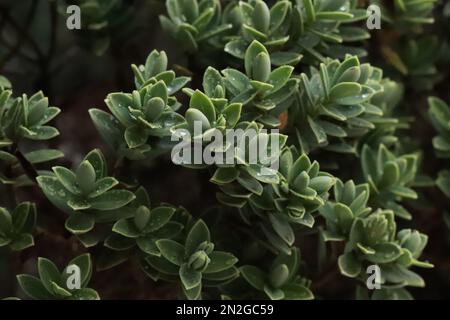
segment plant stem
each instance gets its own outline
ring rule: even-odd
[[[29,162],[18,148],[16,144],[12,146],[13,153],[17,158],[21,166],[28,178],[34,182],[35,182],[38,175],[38,174],[36,170],[33,165]]]

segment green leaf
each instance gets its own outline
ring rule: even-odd
[[[413,190],[409,188],[401,186],[395,185],[397,186],[393,186],[389,187],[389,191],[390,191],[395,195],[399,197],[407,198],[412,199],[417,199],[418,196],[416,192]]]
[[[269,184],[273,183],[278,184],[279,182],[279,176],[277,175],[277,171],[272,169],[268,167],[263,167],[265,166],[251,164],[247,168],[246,166],[246,171],[253,177],[259,181],[263,183],[269,183]]]
[[[42,125],[47,123],[54,119],[61,111],[59,108],[55,107],[47,107],[44,112],[44,114],[37,124],[38,125]]]
[[[234,103],[230,104],[224,109],[222,113],[227,121],[228,127],[233,127],[237,124],[241,117],[241,113],[242,105],[241,103]]]
[[[126,205],[135,199],[135,195],[131,192],[126,190],[112,190],[104,193],[93,199],[89,199],[89,203],[90,203],[93,209],[101,210],[103,211],[117,209],[122,207]]]
[[[143,145],[147,142],[148,136],[148,134],[141,127],[137,126],[131,126],[133,127],[128,127],[125,131],[124,137],[127,144],[129,148],[137,148]]]
[[[33,299],[40,300],[48,300],[53,298],[53,295],[49,292],[46,289],[40,280],[35,277],[26,274],[22,274],[17,276],[18,283],[22,289],[27,295]]]
[[[301,60],[303,56],[300,54],[293,52],[274,52],[270,54],[271,62],[273,65],[277,66],[281,66],[288,65],[295,66]]]
[[[128,107],[133,105],[131,94],[119,93],[110,93],[105,101],[108,107],[112,113],[123,125],[127,127],[133,125],[134,122],[129,113]]]
[[[83,199],[78,199],[74,198],[67,201],[67,204],[72,210],[77,211],[85,210],[91,208],[91,206],[88,202]]]
[[[207,274],[203,272],[202,275],[203,280],[212,281],[214,281],[213,285],[220,285],[221,283],[230,281],[239,277],[239,271],[236,267],[232,267],[219,272],[213,273],[209,273]]]
[[[361,164],[364,176],[367,181],[369,177],[373,178],[378,176],[376,158],[373,152],[369,146],[365,144],[362,149],[361,154]]]
[[[437,136],[433,138],[432,143],[433,141],[433,146],[436,150],[444,152],[446,152],[450,151],[450,142],[449,142],[442,136]]]
[[[205,115],[208,120],[210,124],[214,123],[216,119],[216,114],[214,106],[211,100],[205,94],[198,90],[197,89],[191,97],[189,105],[190,108],[194,108],[199,110]]]
[[[335,102],[341,105],[348,106],[358,105],[363,103],[369,101],[375,91],[372,89],[366,86],[362,86],[362,90],[360,94],[357,95],[344,97],[336,99]],[[361,118],[360,121],[362,120]]]
[[[123,133],[123,129],[120,125],[116,118],[110,114],[101,110],[93,108],[95,109],[89,109],[89,113],[92,120],[103,141],[105,141],[110,148],[115,151],[119,150],[119,148],[122,142]]]
[[[309,25],[315,21],[316,17],[314,6],[312,2],[312,0],[304,0],[304,5],[306,14],[306,18]]]
[[[404,267],[397,264],[392,265],[388,265],[383,267],[383,275],[388,282],[395,283],[400,283],[416,287],[424,287],[425,283],[423,279],[419,275],[408,269]]]
[[[378,185],[382,188],[383,187],[389,186],[394,184],[398,181],[400,177],[400,173],[399,168],[396,162],[392,161],[388,161],[388,162],[384,164],[383,173],[380,181]]]
[[[250,84],[256,93],[267,92],[273,89],[272,85],[262,81],[252,80],[251,79]],[[264,101],[259,103],[255,103],[255,106],[261,109],[265,110],[269,110],[274,108],[275,106],[269,99],[268,101]],[[256,74],[252,77],[258,77],[262,78],[262,77],[266,78],[266,75],[256,75]],[[242,101],[236,101],[234,97],[233,102],[240,102]],[[241,102],[244,104],[247,104],[245,103]],[[270,72],[270,70],[267,71]]]
[[[169,222],[171,218],[175,212],[175,208],[171,207],[170,207],[160,206],[162,207],[158,207],[151,210],[150,219],[144,231],[147,232],[153,232],[159,229]]]
[[[66,220],[65,224],[65,228],[69,231],[74,234],[82,234],[86,233],[90,231],[94,228],[95,223],[95,219],[89,214],[79,213],[80,212],[75,212],[70,214],[69,218]]]
[[[210,240],[210,234],[209,230],[207,226],[203,220],[199,219],[192,227],[189,232],[186,238],[185,245],[186,254],[189,255],[193,254],[197,249],[200,244],[206,241],[209,242]]]
[[[93,191],[94,187],[95,189],[96,174],[95,170],[93,166],[89,161],[85,160],[79,165],[79,166],[76,171],[76,180],[77,184],[83,193],[87,195],[88,194]]]
[[[354,96],[358,95],[361,91],[362,90],[361,85],[355,82],[343,82],[338,84],[331,88],[330,93],[330,98],[331,100],[335,100],[348,97],[350,96]]]
[[[196,123],[196,122],[200,122],[201,126],[200,130],[204,131],[211,128],[211,124],[208,119],[200,110],[192,108],[189,108],[186,112],[185,117],[191,131],[196,131],[194,130]]]
[[[53,262],[45,258],[39,257],[38,260],[38,268],[39,276],[43,285],[49,292],[53,292],[53,287],[52,283],[61,284],[62,280],[61,275],[57,267],[55,266]]]
[[[302,285],[295,283],[291,283],[284,285],[282,289],[283,290],[285,295],[284,299],[289,300],[309,300],[314,299],[314,296],[312,292],[306,287]]]
[[[14,251],[21,251],[30,247],[34,245],[34,240],[32,235],[27,233],[23,234],[21,234],[16,238],[14,240],[10,245],[10,249]]]
[[[201,292],[202,286],[200,283],[199,285],[189,290],[186,290],[183,286],[183,292],[189,300],[197,300],[201,298]]]
[[[21,127],[22,131],[21,131],[24,138],[29,138],[27,139],[39,141],[52,139],[53,138],[59,135],[59,131],[56,128],[48,126],[38,126],[40,127],[27,128]]]
[[[13,224],[11,214],[5,208],[1,208],[0,206],[0,234],[7,235],[8,235],[12,232],[12,228]]]
[[[354,56],[352,56],[347,58],[339,65],[334,74],[331,82],[333,83],[337,83],[337,81],[342,75],[345,71],[352,67],[359,67],[360,65],[358,57]]]
[[[287,1],[277,1],[277,2],[270,10],[270,28],[271,32],[273,32],[280,27],[285,20],[287,14],[290,7],[291,7],[291,3]]]
[[[240,39],[233,40],[228,42],[225,46],[224,51],[235,57],[240,59],[244,59],[245,53],[247,47],[247,43],[245,40],[238,38]]]
[[[142,110],[145,116],[145,119],[151,122],[159,119],[163,112],[166,106],[162,98],[158,97],[153,97],[145,103]],[[146,133],[137,126],[133,126],[126,129],[132,129],[129,134],[132,140],[134,134],[136,136],[135,140],[139,140],[143,138],[138,136],[146,136]],[[127,131],[125,133],[127,136]]]
[[[264,290],[264,286],[266,280],[264,272],[260,269],[254,266],[248,265],[244,265],[246,266],[243,266],[239,269],[241,274],[248,283],[258,290]]]
[[[272,266],[280,265],[283,264],[287,266],[289,270],[289,277],[287,281],[294,280],[297,275],[298,270],[300,265],[300,251],[297,247],[293,247],[290,254],[281,253],[276,257],[272,264]]]
[[[72,295],[69,291],[60,286],[54,282],[52,282],[51,285],[51,290],[56,296],[64,298],[71,297]]]
[[[292,246],[295,240],[295,235],[293,230],[285,216],[280,214],[269,214],[269,219],[275,232],[289,245]]]
[[[96,245],[100,242],[100,235],[96,233],[85,233],[87,234],[77,235],[76,237],[82,244],[85,248],[90,248]]]
[[[18,162],[18,160],[16,156],[11,153],[5,151],[1,151],[0,149],[0,160],[5,162],[8,163],[13,164]]]
[[[278,90],[282,87],[284,86],[291,76],[292,72],[293,72],[294,68],[290,66],[282,66],[272,71],[268,79],[268,83],[274,86],[272,90],[270,91],[274,92]]]
[[[25,228],[25,231],[30,231],[34,226],[36,221],[36,217],[34,216],[35,210],[35,206],[28,202],[23,202],[18,205],[14,210],[12,216],[13,228],[17,231],[21,231]]]
[[[144,237],[136,239],[136,244],[138,245],[139,249],[145,253],[156,256],[160,256],[161,255],[154,239],[149,237],[148,238]]]
[[[201,284],[202,275],[201,272],[196,271],[188,268],[186,263],[181,265],[179,272],[180,278],[184,288],[187,290],[193,289]]]
[[[177,39],[180,41],[187,52],[192,53],[196,52],[198,49],[198,45],[194,36],[189,30],[182,28],[180,28],[177,35]]]
[[[342,203],[336,203],[334,207],[334,211],[341,230],[344,232],[346,232],[350,231],[354,218],[354,214],[350,208],[344,204]]]
[[[57,166],[52,168],[52,169],[59,181],[64,187],[66,189],[72,193],[75,194],[81,193],[81,191],[78,186],[76,180],[76,176],[74,172],[64,167]]]
[[[25,153],[25,157],[30,163],[35,164],[41,163],[58,159],[64,156],[64,153],[58,150],[54,149],[40,149],[42,150],[33,151],[26,154]]]
[[[157,238],[172,238],[178,235],[183,230],[184,226],[180,223],[172,221],[170,221],[161,228],[155,231],[154,234]]]
[[[446,196],[450,198],[450,172],[445,170],[440,172],[437,181],[436,179],[436,184],[439,188]]]
[[[234,197],[221,193],[216,193],[216,197],[218,201],[222,204],[233,207],[238,208],[242,208],[247,203],[247,199],[245,198],[238,198]]]
[[[117,251],[105,250],[105,253],[101,256],[100,256],[96,266],[96,270],[101,271],[110,269],[119,265],[125,262],[129,259],[130,255],[130,251]]]
[[[199,14],[199,5],[197,1],[192,1],[194,0],[188,1],[190,0],[182,2],[180,3],[181,7],[188,21],[195,21]]]
[[[135,193],[136,199],[134,200],[132,204],[138,207],[141,206],[145,206],[149,208],[151,207],[151,204],[149,196],[146,190],[146,189],[141,186],[142,187],[139,187]]]
[[[177,77],[169,84],[167,88],[169,96],[174,94],[184,87],[187,83],[191,81],[192,80],[188,77]]]
[[[201,30],[207,27],[213,17],[215,12],[215,8],[214,7],[210,7],[209,9],[203,10],[202,11],[193,23],[193,26],[200,30]]]
[[[243,94],[250,88],[250,79],[246,75],[239,71],[235,69],[227,68],[229,69],[222,70],[222,74],[224,75],[226,80],[225,82],[226,88],[236,96]],[[239,99],[235,98],[231,102],[241,102],[246,100],[234,101]]]
[[[349,19],[353,18],[353,15],[350,13],[345,12],[333,11],[325,12],[327,11],[321,11],[323,12],[319,12],[316,14],[316,18],[319,20],[341,21],[349,20]]]
[[[100,179],[106,176],[107,169],[106,168],[106,161],[102,153],[99,149],[94,149],[86,155],[85,160],[88,161],[94,167],[97,179]]]
[[[136,211],[134,218],[134,222],[136,226],[139,230],[143,230],[145,228],[148,223],[150,219],[150,211],[147,207],[143,206],[140,206]]]
[[[118,221],[113,225],[112,231],[122,235],[129,238],[135,238],[139,237],[140,233],[133,221],[129,219],[122,219]]]
[[[95,183],[95,187],[93,191],[89,194],[88,198],[95,198],[102,194],[103,194],[114,187],[119,184],[119,181],[113,177],[106,177],[99,180]]]
[[[261,41],[265,41],[268,39],[267,35],[260,31],[259,31],[254,27],[247,24],[242,24],[241,29],[242,27],[242,31],[243,37],[249,40],[256,39]]]
[[[252,73],[252,77],[253,79],[264,83],[268,81],[271,71],[271,67],[270,58],[268,54],[264,52],[260,52],[253,60]]]
[[[276,234],[267,228],[262,225],[261,224],[261,228],[265,237],[266,237],[269,243],[277,249],[277,251],[281,251],[282,253],[291,254],[292,250],[292,248],[282,239]]]
[[[175,241],[168,239],[163,239],[156,241],[156,245],[158,248],[162,256],[172,263],[178,266],[182,266],[184,259],[184,252],[185,248],[182,245]]]
[[[362,269],[362,265],[361,264],[352,252],[349,252],[339,256],[338,263],[339,268],[342,274],[348,277],[354,278],[354,277],[358,276]]]
[[[280,264],[276,266],[270,271],[269,278],[269,282],[272,288],[279,288],[285,284],[289,277],[289,270],[286,264]]]
[[[335,179],[329,176],[320,176],[313,178],[310,180],[309,187],[315,190],[319,194],[321,194],[328,191],[333,185],[335,183]]]
[[[263,187],[261,183],[257,180],[251,176],[247,174],[243,174],[241,173],[237,178],[237,182],[246,189],[253,193],[257,195],[261,195],[263,191]]]
[[[308,123],[314,136],[316,140],[319,145],[324,144],[327,142],[327,137],[326,133],[321,126],[316,123],[312,118],[308,116]]]
[[[372,248],[375,250],[375,254],[371,255],[369,255],[365,258],[370,261],[374,263],[389,263],[394,261],[402,255],[402,251],[401,247],[394,243],[379,243],[381,244],[377,244]]]
[[[268,31],[270,23],[271,16],[270,15],[270,11],[268,7],[265,2],[261,0],[257,0],[255,4],[253,12],[252,19],[253,24],[258,31],[265,33]]]
[[[152,77],[166,70],[167,68],[168,59],[166,53],[163,51],[158,52],[157,50],[153,50],[148,56],[145,63],[145,77],[148,78]]]
[[[4,76],[1,76],[0,74],[0,87],[2,90],[2,91],[6,89],[10,89],[12,86],[10,81]]]
[[[214,97],[214,94],[217,86],[223,87],[224,85],[222,77],[219,72],[219,71],[212,67],[208,67],[205,72],[203,76],[203,87],[207,96],[212,97]]]
[[[281,289],[271,288],[270,286],[266,285],[264,287],[264,291],[271,300],[280,300],[284,298],[285,297],[284,293]]]
[[[340,83],[343,82],[357,82],[361,75],[361,67],[359,66],[355,66],[348,69],[344,72],[342,74],[338,80],[336,81]]]
[[[375,250],[368,246],[366,246],[360,243],[357,243],[357,247],[363,254],[368,256],[373,255],[375,254]]]
[[[45,111],[48,106],[48,98],[43,98],[33,103],[32,102],[30,98],[29,103],[29,110],[28,117],[27,122],[28,120],[28,125],[32,126],[36,124],[41,120],[44,115]]]
[[[238,176],[239,175],[239,171],[232,167],[220,167],[218,168],[217,168],[213,176],[210,180],[212,182],[216,184],[222,185],[230,183],[235,180]]]
[[[256,40],[254,40],[247,49],[245,55],[245,69],[246,73],[248,76],[252,75],[253,65],[254,65],[254,61],[257,55],[261,53],[266,53],[264,54],[268,55],[267,49],[259,42]]]
[[[134,239],[125,237],[121,235],[114,233],[113,233],[105,239],[104,244],[104,246],[110,249],[117,251],[124,251],[133,248],[136,244],[137,240],[135,241]]]
[[[374,293],[372,295],[371,299],[374,300],[414,300],[413,296],[405,289],[404,288],[400,288],[396,289],[386,288],[387,289],[375,290],[374,289]],[[363,299],[369,299],[364,297]]]
[[[356,247],[357,243],[361,242],[365,240],[365,235],[364,224],[362,220],[357,218],[353,222],[350,232],[349,240],[348,245],[354,248]]]
[[[72,298],[78,300],[100,300],[99,294],[94,290],[90,288],[82,288],[73,294]]]
[[[172,263],[167,260],[157,256],[151,255],[147,255],[145,258],[146,262],[153,268],[157,271],[165,275],[178,276],[179,276],[179,267]]]
[[[211,260],[207,267],[203,272],[204,274],[220,272],[222,271],[230,268],[237,263],[238,259],[233,255],[227,252],[219,251],[213,251],[208,255]]]

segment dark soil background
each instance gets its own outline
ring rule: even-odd
[[[130,65],[143,63],[152,49],[165,50],[169,58],[169,65],[180,74],[192,72],[192,87],[201,82],[202,69],[196,66],[160,28],[158,15],[165,12],[164,1],[150,0],[123,0],[124,7],[130,10],[130,17],[109,32],[110,46],[100,57],[94,51],[96,35],[88,32],[66,29],[65,18],[57,10],[57,1],[39,0],[0,0],[0,73],[10,79],[16,96],[24,93],[31,94],[41,89],[52,104],[62,109],[61,115],[57,117],[55,125],[60,131],[60,137],[51,141],[51,146],[62,150],[66,156],[57,163],[67,166],[74,166],[93,148],[102,148],[113,166],[113,158],[108,152],[91,122],[87,109],[94,107],[105,109],[104,99],[109,92],[128,91],[134,86]],[[39,224],[34,246],[19,253],[12,253],[0,247],[0,298],[19,294],[15,274],[34,273],[36,257],[45,256],[61,266],[85,249],[64,229],[64,214],[53,207],[35,186],[15,191],[16,201],[28,200],[36,202],[39,215]],[[450,299],[450,231],[443,221],[444,211],[450,212],[450,201],[436,188],[418,189],[421,195],[419,200],[407,204],[414,217],[413,222],[404,225],[419,230],[429,236],[429,242],[423,257],[435,265],[435,269],[419,271],[428,285],[424,289],[410,289],[416,299]],[[127,173],[139,178],[139,182],[148,189],[153,203],[166,202],[184,206],[195,216],[216,203],[214,187],[208,181],[208,175],[200,171],[193,171],[173,165],[167,156],[133,165]],[[449,56],[438,63],[439,79],[432,91],[420,92],[407,85],[401,109],[416,117],[411,129],[402,134],[412,138],[424,151],[422,171],[436,178],[437,168],[447,166],[450,170],[450,161],[435,159],[431,143],[434,132],[428,121],[426,100],[429,95],[436,95],[450,103]],[[95,274],[90,287],[95,288],[103,299],[135,299],[174,298],[173,286],[162,283],[155,284],[140,271],[136,263],[130,261],[111,270]],[[319,272],[311,272],[314,293],[320,298],[348,299],[354,296],[352,281],[340,275],[334,262]],[[372,39],[366,44],[371,63],[389,68],[380,52],[380,45],[392,38],[384,29],[372,32]],[[316,262],[316,239],[312,236],[298,240],[304,260],[314,269]],[[429,30],[445,39],[450,33],[448,21],[439,21]],[[0,185],[0,206],[11,206],[4,187]],[[392,70],[391,78],[408,82]],[[343,169],[351,175],[352,165]],[[42,169],[51,167],[54,162],[40,167]],[[436,8],[441,16],[443,4]],[[297,71],[308,71],[300,65]]]

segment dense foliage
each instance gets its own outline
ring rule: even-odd
[[[172,62],[171,52],[145,47],[149,53],[143,64],[132,64],[126,83],[104,97],[104,106],[81,105],[84,119],[87,114],[104,144],[76,156],[53,141],[68,121],[45,95],[49,84],[33,95],[20,94],[5,76],[0,76],[0,243],[11,260],[18,251],[29,252],[42,235],[52,235],[58,246],[58,233],[70,241],[74,258],[64,257],[56,264],[44,257],[37,258],[37,277],[27,274],[16,275],[25,299],[99,299],[94,279],[129,264],[141,268],[128,270],[152,288],[169,288],[163,297],[195,299],[300,299],[351,297],[361,299],[413,299],[410,288],[427,286],[420,273],[444,263],[425,253],[430,239],[417,219],[430,208],[441,211],[429,218],[440,226],[450,222],[443,209],[449,208],[450,184],[450,120],[448,85],[449,48],[439,32],[431,33],[435,19],[439,26],[448,26],[450,4],[431,0],[366,1],[346,0],[289,0],[271,1],[169,0],[160,2],[150,0],[143,8],[160,10],[159,21],[167,41],[183,52],[182,65]],[[167,165],[177,137],[196,144],[194,122],[200,122],[203,140],[233,128],[258,133],[248,144],[278,142],[281,148],[273,157],[279,160],[278,170],[263,162],[251,163],[225,143],[214,147],[215,155],[231,152],[235,165],[181,163],[181,168]],[[120,51],[120,44],[139,27],[127,23],[139,14],[133,1],[81,0],[83,24],[74,41],[99,56]],[[370,30],[365,27],[370,3],[381,7],[382,30]],[[191,206],[172,200],[198,183],[204,185]],[[77,264],[81,273],[81,288],[67,288],[69,266]],[[366,286],[372,265],[379,266],[381,288],[372,290]],[[54,15],[65,20],[65,2],[51,3]],[[47,57],[38,49],[38,62],[50,64],[52,45]],[[160,167],[158,177],[149,175],[148,167]],[[415,129],[417,123],[428,128],[425,135]],[[76,132],[71,132],[66,145],[79,138]],[[175,186],[163,182],[179,175]],[[86,123],[77,123],[74,130],[83,131]],[[156,203],[152,193],[175,195],[158,197]],[[34,256],[49,252],[41,248]],[[39,196],[37,203],[28,201]]]

